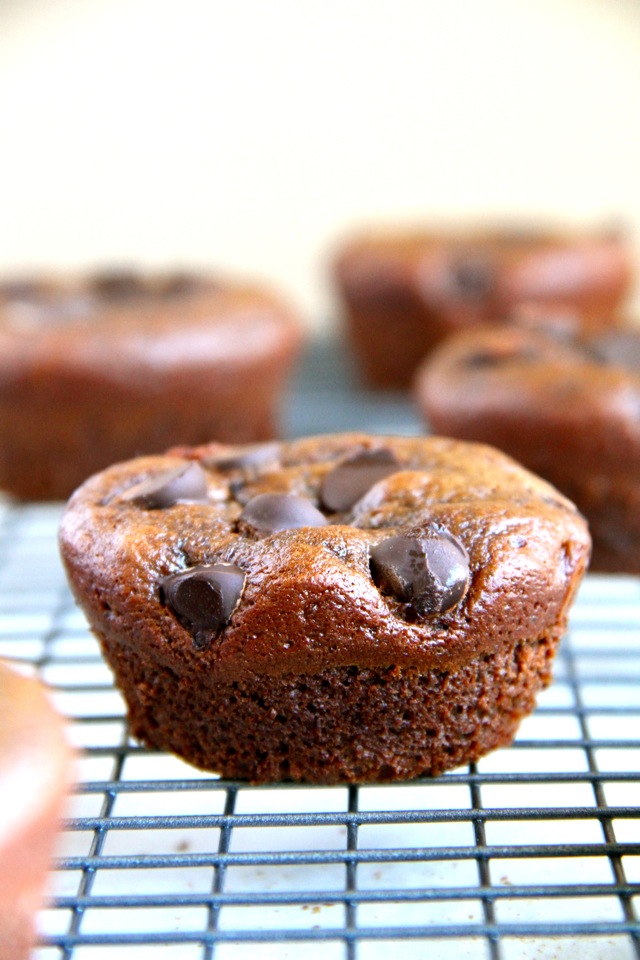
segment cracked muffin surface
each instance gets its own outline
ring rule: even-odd
[[[175,752],[199,766],[254,781],[290,779],[326,782],[405,778],[438,773],[511,740],[520,718],[533,708],[535,694],[550,678],[550,659],[566,625],[569,604],[588,560],[590,543],[584,519],[556,490],[490,447],[445,439],[340,434],[241,447],[216,444],[175,448],[165,456],[147,457],[116,465],[88,480],[70,500],[60,530],[62,553],[73,589],[99,639],[127,700],[133,733],[148,743]]]

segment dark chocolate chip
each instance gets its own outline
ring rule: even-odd
[[[149,478],[127,491],[126,499],[146,509],[166,509],[180,502],[195,503],[207,503],[207,486],[205,473],[199,463],[193,461]]]
[[[232,563],[220,562],[215,564],[198,566],[164,578],[160,585],[160,599],[193,635],[195,644],[199,649],[208,646],[216,635],[230,620],[241,598],[246,577],[242,569]]]
[[[483,369],[503,365],[506,360],[511,360],[512,358],[496,352],[484,351],[477,351],[464,357],[462,362],[464,366],[473,369]]]
[[[293,494],[265,493],[253,497],[244,508],[238,520],[238,528],[242,533],[261,539],[277,532],[304,527],[316,527],[326,525],[328,520],[307,498]]]
[[[637,372],[640,368],[640,332],[619,330],[600,334],[589,341],[587,348],[591,356],[595,361],[604,365],[619,366],[631,372]]]
[[[277,464],[280,458],[281,446],[277,441],[236,446],[220,454],[209,456],[203,460],[204,465],[222,471],[229,471],[237,469],[256,470],[268,464]]]
[[[523,346],[519,348],[501,349],[497,347],[493,350],[479,350],[467,355],[463,360],[463,364],[472,369],[484,369],[503,366],[513,363],[534,363],[542,358],[541,352],[530,346]]]
[[[245,506],[253,497],[255,495],[251,485],[247,485],[247,480],[245,476],[243,478],[232,480],[229,485],[229,492],[232,498],[236,500],[240,505]]]
[[[385,448],[361,451],[343,460],[332,470],[324,476],[321,486],[320,497],[322,505],[330,511],[337,512],[348,510],[377,482],[403,468],[392,451]]]
[[[125,269],[117,270],[116,269],[96,274],[90,278],[88,285],[92,293],[108,301],[120,301],[135,297],[136,298],[146,293],[146,286],[142,278],[133,271]]]
[[[451,283],[456,295],[467,301],[480,301],[489,295],[495,283],[495,269],[487,257],[469,255],[461,258],[452,264],[450,273]]]
[[[434,527],[429,533],[417,535],[398,535],[382,541],[370,549],[370,564],[373,580],[380,589],[393,595],[399,600],[410,604],[418,617],[424,617],[445,612],[459,603],[467,591],[469,580],[469,558],[464,546],[446,530]]]
[[[162,279],[159,288],[159,292],[161,296],[169,298],[178,298],[194,294],[205,288],[205,282],[203,278],[195,274],[178,272],[170,275]],[[213,287],[212,281],[206,281],[207,290]]]

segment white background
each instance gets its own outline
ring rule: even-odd
[[[0,272],[6,274],[32,266],[66,268],[125,261],[159,265],[196,263],[274,281],[302,308],[310,325],[331,325],[335,320],[326,262],[339,237],[363,222],[443,222],[481,217],[517,220],[522,217],[591,224],[616,220],[629,225],[637,253],[640,249],[640,2],[631,0],[0,0]]]

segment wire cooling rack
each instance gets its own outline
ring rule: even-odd
[[[304,960],[386,960],[390,951],[402,951],[403,960],[539,960],[639,960],[640,944],[640,579],[589,575],[582,588],[556,662],[554,684],[540,696],[537,712],[523,723],[513,746],[439,778],[398,785],[317,788],[287,785],[256,788],[201,773],[169,755],[148,751],[128,737],[123,704],[101,655],[67,589],[57,553],[56,534],[60,506],[0,504],[0,654],[43,678],[70,724],[71,737],[81,750],[78,787],[70,802],[51,877],[52,904],[39,917],[40,941],[33,960]],[[346,389],[334,365],[335,384],[313,379],[329,358],[316,355],[296,391],[289,432],[317,432],[320,408],[330,429],[356,428],[411,432],[420,428],[405,400]]]

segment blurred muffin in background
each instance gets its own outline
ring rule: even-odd
[[[438,342],[455,330],[490,322],[510,322],[517,307],[524,304],[551,308],[546,315],[552,324],[555,314],[572,313],[581,329],[597,329],[611,324],[632,280],[631,258],[625,238],[616,231],[561,233],[539,229],[495,230],[431,233],[425,231],[363,232],[347,240],[335,256],[333,272],[337,290],[343,304],[345,330],[367,382],[377,387],[407,388],[419,363]]]
[[[424,361],[415,378],[415,399],[430,428],[437,433],[490,444],[506,452],[553,484],[573,501],[588,520],[593,541],[592,570],[640,573],[640,328],[620,327],[615,330],[552,334],[548,330],[493,326],[457,332],[437,347]]]
[[[64,499],[91,474],[115,461],[163,450],[175,443],[229,442],[244,443],[270,439],[279,433],[279,406],[285,385],[302,344],[302,327],[297,315],[280,296],[260,285],[186,273],[145,275],[126,269],[75,279],[9,280],[0,285],[0,488],[25,499]]]
[[[53,852],[54,841],[71,775],[71,752],[66,740],[62,722],[37,681],[23,676],[0,662],[0,957],[4,960],[27,960],[35,937],[35,916],[43,904],[46,878]]]

